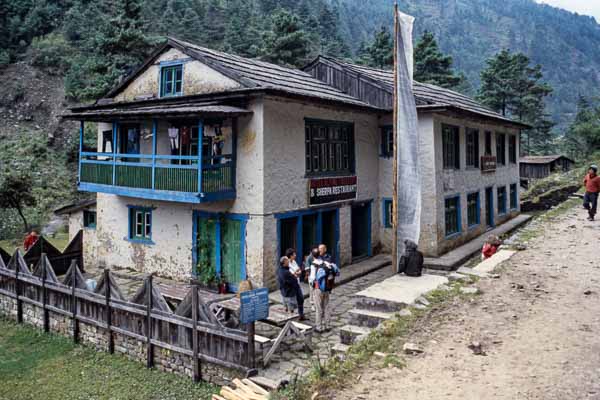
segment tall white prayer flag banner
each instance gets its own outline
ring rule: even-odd
[[[396,158],[397,171],[396,194],[396,208],[397,250],[398,257],[404,254],[404,241],[408,239],[416,244],[419,244],[420,228],[421,200],[421,185],[418,161],[419,147],[417,110],[413,92],[413,47],[412,36],[414,17],[404,14],[396,9],[395,68],[395,92]]]

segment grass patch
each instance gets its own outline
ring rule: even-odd
[[[123,356],[98,352],[90,348],[75,345],[68,339],[57,335],[49,334],[0,318],[0,395],[0,399],[23,400],[35,399],[54,400],[79,400],[100,399],[123,400],[210,399],[212,393],[217,393],[218,387],[204,383],[196,384],[188,378],[155,370],[146,369],[142,364],[127,359]]]
[[[540,227],[541,224],[552,222],[560,217],[570,210],[581,204],[582,200],[577,198],[570,198],[557,206],[547,211],[538,214],[524,227],[519,230],[517,236],[520,242],[528,242],[536,238],[543,231]]]
[[[67,232],[58,232],[52,236],[45,237],[49,242],[59,250],[63,251],[69,243],[69,236]],[[20,239],[12,239],[0,240],[0,247],[12,255],[15,249],[18,248],[23,252],[23,242],[24,238]]]

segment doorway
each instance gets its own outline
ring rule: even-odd
[[[357,203],[352,206],[351,217],[351,231],[352,237],[351,241],[352,245],[352,262],[371,256],[371,202],[370,202]]]
[[[486,223],[488,228],[493,228],[494,226],[494,214],[493,187],[489,187],[485,189],[486,208],[485,213],[486,211]]]

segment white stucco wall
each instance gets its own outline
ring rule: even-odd
[[[238,83],[213,69],[198,61],[193,60],[187,55],[176,49],[171,48],[159,56],[152,65],[151,65],[133,81],[115,96],[115,101],[130,101],[139,96],[152,96],[159,97],[159,85],[160,63],[163,62],[180,60],[184,62],[183,67],[183,95],[189,95],[219,92],[240,87]]]

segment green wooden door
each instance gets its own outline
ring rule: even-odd
[[[221,221],[221,271],[223,276],[226,280],[230,287],[230,290],[237,291],[237,287],[240,281],[245,279],[245,275],[242,264],[242,253],[243,249],[242,236],[242,221],[226,219]]]
[[[198,217],[197,230],[197,264],[195,267],[195,272],[198,277],[206,276],[210,274],[216,277],[216,270],[217,266],[216,261],[217,250],[215,241],[216,235],[216,230],[217,220],[209,218]]]

